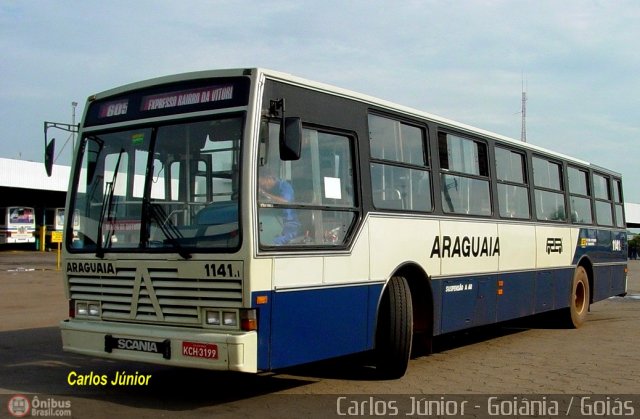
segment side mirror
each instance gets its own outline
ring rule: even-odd
[[[301,118],[297,117],[286,117],[280,127],[280,157],[282,161],[300,160],[302,140],[302,127]]]
[[[48,177],[50,177],[52,173],[52,168],[54,161],[55,142],[55,138],[54,138],[46,145],[45,150],[44,161],[46,172]]]

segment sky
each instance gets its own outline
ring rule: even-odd
[[[172,1],[155,0],[113,1],[0,0],[0,157],[43,162],[44,146],[43,121],[72,123],[72,102],[77,102],[76,119],[81,118],[87,96],[117,86],[157,76],[208,69],[247,67],[265,67],[360,92],[515,138],[521,137],[521,92],[524,84],[527,95],[526,141],[623,173],[625,201],[640,202],[640,51],[640,1],[551,0],[363,1],[314,0]],[[57,138],[58,164],[71,163],[71,145],[62,148],[70,134],[51,131],[49,135]]]

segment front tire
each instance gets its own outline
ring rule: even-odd
[[[586,320],[590,302],[590,291],[588,274],[583,266],[578,266],[575,271],[572,283],[570,302],[567,312],[566,319],[568,328],[578,328],[582,326]]]
[[[381,300],[378,315],[375,352],[377,369],[380,376],[387,379],[395,379],[400,378],[405,374],[410,356],[413,337],[413,312],[411,294],[406,278],[400,276],[396,276],[391,278]]]

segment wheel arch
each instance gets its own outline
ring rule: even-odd
[[[432,353],[432,343],[434,327],[434,306],[433,291],[429,275],[425,271],[417,262],[408,261],[398,266],[392,273],[387,280],[379,298],[378,309],[380,305],[380,300],[385,292],[390,279],[395,276],[401,276],[405,278],[408,283],[412,301],[413,321],[413,334],[414,338],[413,351],[413,356],[424,355]]]
[[[588,277],[589,289],[589,304],[593,304],[594,294],[594,288],[595,276],[594,271],[593,264],[590,258],[586,254],[577,262],[576,268],[580,266],[584,268],[586,272]]]

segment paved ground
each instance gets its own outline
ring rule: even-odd
[[[485,401],[491,393],[513,401],[512,394],[541,395],[601,394],[610,408],[624,394],[633,399],[636,417],[640,415],[640,322],[640,261],[630,261],[629,297],[614,298],[593,305],[586,324],[579,330],[557,329],[552,322],[536,319],[446,336],[436,340],[437,354],[412,360],[407,375],[400,380],[378,381],[364,359],[356,358],[329,361],[272,373],[252,375],[169,368],[143,364],[119,363],[62,353],[58,324],[68,313],[55,253],[17,252],[0,252],[0,417],[8,417],[7,403],[15,394],[25,394],[33,401],[36,396],[41,406],[69,402],[73,417],[301,417],[329,417],[341,413],[358,413],[361,417],[381,412],[366,410],[372,406],[392,414],[396,396],[403,403],[408,401],[408,395],[463,395],[458,397]],[[127,387],[105,386],[70,386],[67,381],[70,372],[113,376],[123,370],[153,376],[148,386]],[[466,417],[485,417],[487,407],[483,405],[481,411]],[[400,417],[411,411],[408,405],[399,410]],[[349,395],[347,399],[338,399],[339,395]],[[485,395],[474,399],[473,394]]]

